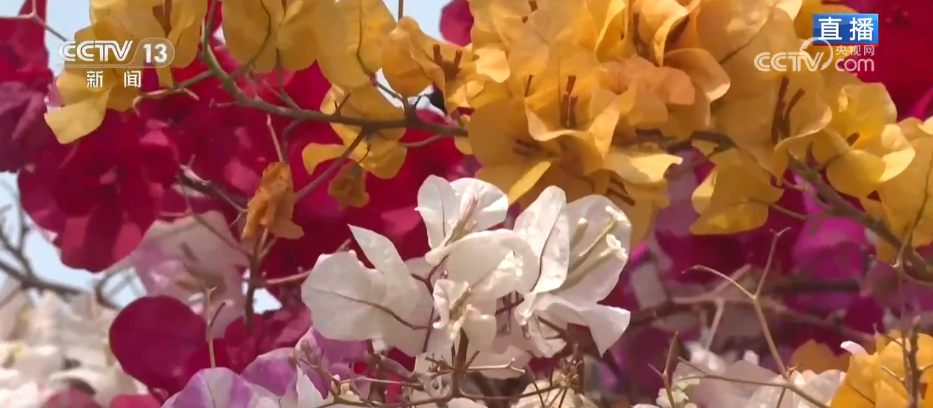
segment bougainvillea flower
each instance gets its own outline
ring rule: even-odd
[[[471,13],[468,0],[453,0],[442,8],[440,21],[440,31],[443,38],[452,43],[465,46],[471,42],[470,32],[474,23],[474,19]]]
[[[212,333],[223,333],[228,324],[243,314],[245,299],[242,289],[242,271],[248,264],[245,248],[229,231],[227,222],[221,213],[213,211],[194,216],[185,217],[171,222],[157,221],[147,232],[141,244],[131,255],[112,266],[110,270],[134,269],[148,295],[173,297],[189,304],[194,312],[199,314],[207,321],[213,321]]]
[[[284,347],[292,348],[310,327],[310,317],[306,308],[285,308],[253,316],[252,327],[248,329],[244,318],[237,319],[227,327],[222,336],[215,337],[210,348],[207,342],[208,323],[185,304],[175,299],[163,296],[154,296],[137,299],[120,312],[110,330],[110,345],[116,358],[128,373],[155,391],[154,395],[165,398],[179,391],[196,372],[213,366],[226,367],[236,372],[241,372],[261,354]]]
[[[54,139],[50,138],[50,130],[42,117],[47,110],[44,100],[44,93],[32,89],[22,82],[1,82],[0,87],[0,172],[16,172],[48,143]]]
[[[115,112],[108,112],[106,121],[87,140],[68,146],[60,145],[49,148],[26,170],[20,173],[18,181],[24,208],[41,227],[56,233],[55,243],[62,251],[62,261],[67,266],[99,272],[128,255],[140,242],[144,234],[160,215],[170,185],[175,182],[179,164],[177,153],[168,135],[165,124]]]
[[[26,18],[0,18],[0,82],[21,82],[31,89],[45,93],[53,79],[53,73],[49,68],[49,57],[48,50],[45,45],[45,28],[34,20]],[[27,16],[35,12],[35,17],[45,22],[47,14],[47,0],[24,0],[18,14],[20,16]]]

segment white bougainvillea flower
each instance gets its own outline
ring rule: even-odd
[[[693,366],[681,363],[677,365],[674,374],[674,383],[684,381],[692,383],[689,388],[689,394],[692,402],[700,406],[713,406],[719,408],[746,408],[746,404],[751,396],[761,387],[750,382],[765,383],[773,379],[776,374],[769,370],[761,367],[755,362],[743,359],[729,363],[711,354],[696,355],[691,358],[696,362]],[[720,378],[733,378],[743,382],[734,382],[726,380],[704,379],[704,375],[714,375]]]
[[[32,306],[33,302],[26,291],[22,290],[20,282],[14,279],[5,278],[0,289],[0,299],[4,300],[0,309],[0,341],[4,341],[8,340],[14,335],[16,330],[23,322],[22,315],[26,310]]]
[[[554,381],[540,380],[534,383],[528,385],[522,394],[527,396],[521,398],[512,405],[512,408],[539,408],[543,407],[552,408],[595,408],[598,406],[587,397],[574,391],[571,387],[565,386],[561,386],[562,382],[559,379]],[[560,377],[556,373],[554,377]]]
[[[443,255],[444,278],[435,283],[433,294],[435,312],[439,318],[434,324],[434,328],[446,332],[450,342],[455,342],[462,328],[472,344],[477,350],[485,350],[490,347],[497,333],[495,314],[498,300],[504,296],[515,291],[523,276],[537,274],[537,260],[532,249],[518,234],[510,230],[497,230],[471,233],[438,251]],[[507,258],[517,258],[520,262],[506,262]]]
[[[523,302],[514,309],[514,315],[539,355],[550,357],[563,348],[564,343],[557,335],[557,329],[565,328],[571,323],[589,328],[599,352],[603,353],[618,340],[628,326],[631,314],[625,309],[597,304],[611,293],[628,258],[631,224],[625,214],[603,196],[587,196],[568,205],[563,191],[556,187],[549,187],[516,220],[515,231],[524,237],[538,256],[540,271],[535,280],[523,279],[520,292],[524,297]]]
[[[27,395],[34,395],[36,390],[57,390],[66,384],[76,381],[83,383],[94,390],[94,400],[102,406],[109,406],[111,399],[117,395],[146,393],[145,388],[126,374],[115,361],[107,345],[108,331],[116,311],[101,307],[93,294],[79,295],[67,303],[52,292],[46,292],[35,305],[28,305],[19,311],[20,319],[7,341],[0,343],[0,387],[8,392],[10,397],[25,400]]]
[[[0,406],[7,408],[37,408],[42,407],[47,399],[54,394],[53,390],[49,388],[33,382],[28,383],[13,387],[0,387]]]
[[[215,334],[223,333],[227,325],[241,315],[244,309],[245,297],[242,288],[242,271],[248,264],[244,245],[232,235],[222,214],[216,211],[185,217],[170,222],[157,221],[146,233],[140,246],[131,254],[110,268],[111,272],[133,268],[149,296],[170,296],[189,304],[195,312],[203,315],[206,320],[214,319],[212,330]],[[205,293],[212,288],[210,305],[206,304]]]
[[[450,182],[445,179],[432,175],[427,178],[419,189],[417,210],[424,221],[427,230],[429,246],[433,249],[439,249],[473,232],[483,231],[503,222],[506,218],[509,206],[507,198],[503,192],[493,185],[477,179],[465,178]],[[429,252],[426,258],[433,259]]]
[[[385,237],[370,230],[351,226],[351,232],[366,257],[376,269],[367,268],[352,251],[320,256],[302,287],[302,297],[312,314],[316,330],[327,339],[350,341],[380,339],[387,344],[398,348],[409,355],[418,355],[422,350],[422,346],[412,339],[423,339],[428,327],[419,325],[414,322],[429,324],[432,297],[426,286],[412,275],[411,266],[423,265],[423,261],[403,262],[392,242]]]
[[[789,381],[807,395],[825,406],[829,405],[845,378],[845,373],[838,370],[829,370],[819,374],[809,370],[801,372],[793,372]],[[786,392],[783,388],[771,386],[760,386],[752,394],[742,408],[751,407],[805,408],[815,408],[819,405],[813,404],[794,392]],[[784,384],[788,381],[782,376],[776,374],[769,382],[776,384]]]

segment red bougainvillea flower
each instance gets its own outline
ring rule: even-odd
[[[36,153],[46,148],[49,143],[55,143],[54,137],[46,124],[43,116],[47,110],[44,93],[34,90],[22,82],[2,82],[0,86],[0,172],[15,172],[20,170],[24,164],[34,158]]]
[[[45,93],[54,76],[49,68],[49,57],[45,44],[45,29],[35,19],[46,20],[47,0],[25,0],[19,12],[20,18],[0,17],[0,82],[22,82],[32,89]],[[34,19],[21,17],[35,15]],[[33,10],[33,3],[37,8]]]
[[[879,24],[877,28],[879,36],[879,45],[875,47],[875,55],[858,57],[874,60],[874,70],[857,73],[864,81],[879,82],[885,84],[902,117],[908,114],[918,114],[925,117],[928,112],[912,112],[924,96],[933,91],[933,56],[928,52],[918,51],[933,49],[933,37],[930,33],[929,22],[933,20],[933,2],[926,0],[848,0],[844,4],[860,12],[869,13],[879,13]],[[930,108],[929,100],[925,108]]]
[[[310,315],[306,307],[279,309],[254,316],[252,331],[247,330],[244,319],[235,320],[227,329],[222,337],[212,339],[213,349],[209,348],[207,342],[207,323],[182,302],[172,298],[161,296],[138,298],[119,313],[110,328],[110,346],[124,371],[149,387],[155,396],[163,400],[181,390],[192,376],[200,370],[211,367],[212,360],[218,367],[225,367],[240,373],[261,354],[284,347],[292,348],[310,327]]]
[[[72,145],[59,145],[54,142],[20,173],[18,180],[23,207],[38,225],[56,234],[55,243],[62,251],[62,262],[68,266],[93,271],[102,271],[134,250],[146,231],[159,216],[169,187],[176,179],[179,164],[177,155],[163,123],[143,119],[131,114],[108,113],[102,125],[89,136]]]
[[[443,38],[452,43],[464,46],[471,42],[471,37],[470,32],[474,22],[474,19],[470,11],[468,0],[453,0],[444,7],[441,12],[440,25],[440,31]]]

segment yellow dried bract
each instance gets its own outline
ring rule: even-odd
[[[296,239],[304,236],[301,227],[294,223],[292,219],[297,198],[295,194],[292,176],[288,163],[278,162],[267,166],[263,173],[261,183],[255,194],[248,203],[245,225],[242,234],[243,239],[254,238],[264,230],[277,237],[289,239]]]

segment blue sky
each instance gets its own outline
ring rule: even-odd
[[[95,277],[84,271],[71,269],[61,264],[56,249],[37,234],[33,234],[27,246],[29,256],[37,273],[49,279],[89,288],[93,285]],[[75,32],[89,24],[88,7],[89,2],[85,0],[49,0],[48,22],[50,26],[70,39]],[[421,23],[422,29],[428,34],[439,38],[438,23],[440,10],[448,0],[407,0],[405,4],[405,14],[414,18]],[[50,50],[52,68],[57,71],[63,65],[56,54],[61,41],[47,33],[46,40]],[[0,3],[0,15],[7,16],[15,15],[23,1],[5,0]],[[276,302],[268,294],[262,293],[258,298],[258,308],[265,309],[276,307]],[[130,301],[136,296],[132,290],[122,290],[115,298],[123,304]],[[0,208],[9,204],[15,199],[0,188]],[[16,183],[15,176],[7,174],[0,174],[0,183],[6,183],[15,187]],[[391,11],[396,12],[397,0],[388,0],[387,5]]]

